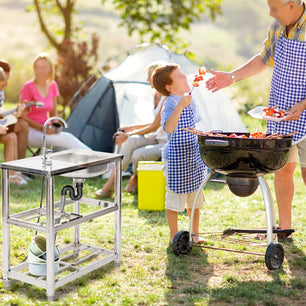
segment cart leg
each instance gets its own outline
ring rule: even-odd
[[[115,172],[115,198],[114,200],[117,206],[117,210],[115,211],[114,230],[114,235],[115,235],[114,239],[115,249],[114,248],[115,255],[115,259],[114,263],[115,267],[119,267],[121,263],[121,199],[122,177],[122,160],[117,160],[115,163]]]
[[[191,211],[190,216],[189,234],[189,240],[190,246],[192,243],[192,234],[193,222],[194,218],[195,204],[199,195],[203,188],[209,180],[213,175],[215,172],[216,171],[212,170],[211,171],[207,176],[206,178],[198,189],[193,202]]]
[[[264,200],[266,215],[267,235],[267,245],[270,245],[274,240],[273,229],[277,228],[276,227],[276,223],[275,212],[271,192],[267,183],[262,173],[258,174],[257,175],[258,179],[262,192]]]
[[[46,271],[47,295],[48,301],[52,301],[54,298],[55,289],[54,258],[55,238],[54,240],[55,235],[54,224],[54,178],[50,176],[46,176],[46,215],[47,221],[46,219],[47,230],[46,234],[47,248],[47,267]]]
[[[73,235],[74,246],[73,253],[74,257],[77,257],[79,254],[80,236],[80,224],[78,224],[74,226]],[[74,201],[73,204],[73,213],[80,215],[80,205],[79,201]],[[83,179],[73,179],[73,184],[75,189],[76,187],[76,183],[80,183],[80,182],[84,183],[85,180]]]
[[[2,169],[2,215],[3,247],[2,245],[3,253],[3,280],[5,288],[9,290],[11,287],[9,275],[10,265],[10,226],[7,222],[10,214],[9,213],[9,171],[4,169]]]
[[[78,224],[74,226],[73,233],[73,243],[74,241],[73,255],[74,257],[78,257],[79,255],[80,235],[80,224]],[[74,201],[73,204],[73,213],[78,214],[79,214],[80,210],[79,203],[79,201]]]

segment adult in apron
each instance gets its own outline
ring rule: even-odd
[[[274,59],[275,61],[271,85],[269,104],[270,107],[278,106],[279,109],[288,110],[298,103],[306,98],[306,41],[298,41],[285,38],[283,34],[280,37],[276,46]],[[294,132],[298,132],[293,137],[293,143],[298,143],[306,137],[306,113],[305,110],[297,121],[284,121],[278,122],[268,121],[267,125],[269,132],[273,132],[284,135]]]
[[[305,150],[306,126],[306,42],[302,40],[306,37],[305,5],[304,1],[298,0],[293,0],[286,3],[282,0],[268,0],[270,15],[278,21],[270,29],[269,36],[265,43],[265,47],[261,54],[257,54],[243,65],[229,73],[225,72],[211,71],[214,76],[205,82],[208,90],[215,92],[232,84],[259,73],[267,68],[274,59],[274,68],[272,79],[269,105],[272,106],[278,105],[279,109],[290,110],[288,121],[283,121],[279,123],[268,122],[268,128],[270,132],[276,132],[282,134],[286,134],[297,131],[293,138],[294,144],[301,144],[300,150],[304,155]],[[294,189],[293,175],[296,165],[296,160],[286,164],[284,168],[276,172],[274,182],[279,214],[279,227],[283,229],[287,229],[291,228],[291,204],[293,199]],[[301,164],[303,179],[306,185],[306,167]],[[284,36],[288,34],[289,40]],[[276,47],[273,53],[273,46]],[[280,34],[282,28],[283,32]]]
[[[278,41],[275,49],[274,64],[270,95],[269,106],[274,106],[278,105],[279,109],[289,110],[298,103],[302,101],[306,98],[306,42],[289,39],[287,39],[283,32]],[[286,229],[291,228],[291,209],[294,191],[293,173],[297,163],[287,163],[284,168],[276,172],[274,181],[276,198],[278,206],[279,216],[279,227]],[[303,111],[299,119],[294,121],[288,121],[276,122],[268,121],[267,127],[269,131],[285,135],[296,131],[297,132],[293,137],[293,143],[296,144],[306,138],[306,111]]]

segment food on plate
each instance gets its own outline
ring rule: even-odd
[[[248,114],[254,118],[259,119],[263,119],[263,120],[279,122],[287,118],[288,114],[286,111],[278,109],[278,106],[270,107],[258,106],[253,109],[249,111],[248,110]]]
[[[276,118],[285,118],[283,117],[287,116],[287,112],[283,110],[280,110],[275,107],[266,107],[268,108],[264,108],[262,112],[262,116],[266,116]]]

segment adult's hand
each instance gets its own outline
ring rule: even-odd
[[[0,135],[5,135],[7,133],[7,129],[1,125],[0,126]]]
[[[121,131],[117,132],[114,134],[115,140],[116,145],[120,145],[125,142],[128,138],[128,134],[124,132],[119,132]]]
[[[18,105],[16,117],[18,118],[22,117],[27,116],[27,115],[30,111],[30,107],[26,107],[26,103],[30,103],[28,101],[24,100],[20,100]]]
[[[303,102],[298,103],[291,108],[287,113],[288,113],[288,116],[282,121],[294,121],[299,119],[302,113],[305,109],[305,105],[306,103],[305,101],[301,101]]]
[[[19,118],[21,118],[26,108],[26,104],[24,103],[19,103],[17,107],[16,117]]]
[[[214,92],[215,92],[232,84],[233,82],[232,78],[230,73],[226,72],[224,72],[214,71],[213,69],[210,71],[214,76],[207,80],[206,83],[206,88],[211,91]]]
[[[57,128],[55,127],[51,124],[49,124],[46,128],[46,134],[50,135],[53,134],[58,134],[60,133],[62,129],[61,128]]]

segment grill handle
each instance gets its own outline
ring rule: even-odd
[[[229,142],[225,140],[218,140],[206,139],[205,141],[205,145],[220,147],[225,147],[229,146]]]

